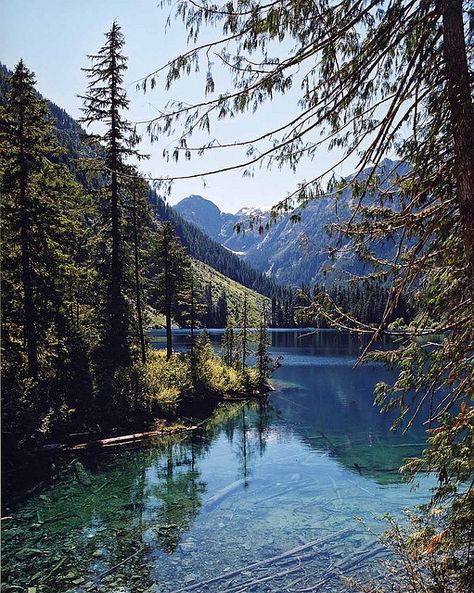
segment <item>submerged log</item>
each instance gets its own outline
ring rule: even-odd
[[[271,564],[295,555],[311,547],[320,546],[333,540],[337,536],[338,538],[345,534],[349,534],[353,530],[348,529],[344,530],[338,531],[324,538],[313,540],[305,544],[298,546],[280,554],[272,557],[240,568],[233,571],[230,571],[218,576],[207,580],[194,583],[174,591],[171,593],[182,593],[185,591],[191,591],[197,589],[202,590],[203,587],[241,574],[246,571],[251,571],[266,565]]]
[[[337,576],[344,575],[358,567],[363,566],[369,560],[378,556],[385,555],[385,556],[390,555],[390,552],[382,546],[378,545],[378,541],[372,541],[364,547],[358,552],[352,554],[350,558],[341,560],[333,564],[322,576],[319,581],[308,586],[297,590],[301,593],[315,593],[330,580]]]
[[[213,509],[217,506],[226,498],[236,491],[241,489],[241,487],[245,485],[246,481],[245,479],[240,479],[230,484],[205,501],[202,508],[203,511],[209,511]]]

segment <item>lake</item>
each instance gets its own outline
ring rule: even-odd
[[[401,518],[403,507],[424,503],[434,482],[424,477],[416,489],[403,482],[398,470],[405,457],[422,452],[426,432],[418,424],[406,435],[390,431],[392,419],[373,405],[373,388],[377,382],[391,377],[381,365],[369,364],[353,368],[361,345],[359,338],[327,330],[308,335],[307,330],[272,330],[272,352],[284,358],[273,379],[275,389],[267,403],[229,404],[219,407],[205,429],[159,440],[137,449],[88,455],[80,458],[92,482],[80,483],[73,471],[25,500],[12,511],[19,520],[3,522],[4,591],[26,591],[26,587],[37,587],[37,592],[172,593],[189,591],[213,593],[347,591],[346,576],[363,580],[382,572],[380,561],[387,556],[375,535],[385,530],[384,513]],[[188,337],[185,331],[174,331],[177,350],[185,347]],[[151,332],[155,348],[164,347],[164,332]],[[209,332],[217,348],[222,331]]]

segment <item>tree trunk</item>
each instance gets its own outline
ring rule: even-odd
[[[28,214],[26,210],[26,198],[25,185],[22,180],[20,189],[21,227],[21,252],[22,274],[22,280],[24,296],[24,329],[27,351],[28,373],[32,378],[38,379],[38,368],[37,339],[35,323],[35,311],[32,281],[28,221]]]
[[[451,116],[455,161],[457,195],[463,230],[464,247],[470,275],[474,278],[474,113],[471,96],[469,70],[467,61],[462,9],[463,5],[462,0],[442,0],[443,24],[443,50],[447,83],[447,90]]]
[[[112,56],[111,68],[112,72],[111,80],[110,135],[110,143],[109,154],[111,174],[111,236],[112,244],[111,265],[109,314],[110,318],[110,341],[108,345],[110,349],[111,361],[115,367],[128,365],[130,360],[127,342],[127,323],[126,304],[122,296],[123,274],[123,268],[121,256],[121,244],[118,177],[119,157],[118,136],[119,138],[117,103],[117,84],[115,76],[116,68],[115,57]]]
[[[166,316],[165,314],[166,321],[166,332],[167,352],[167,360],[169,360],[172,354],[172,338],[171,315],[171,307],[166,306]]]
[[[137,222],[136,186],[133,186],[133,224],[134,246],[135,288],[136,301],[137,319],[139,337],[140,341],[141,355],[142,364],[146,364],[146,347],[143,326],[141,296],[140,284],[139,267],[138,233]]]
[[[172,299],[170,281],[170,259],[171,255],[168,242],[166,239],[165,250],[165,275],[164,279],[165,283],[165,307],[166,329],[167,353],[167,360],[169,360],[172,354],[172,331],[171,326],[172,304]]]
[[[246,293],[244,297],[243,310],[243,322],[242,345],[242,370],[246,370],[247,346],[247,331],[248,319],[247,302],[247,298]]]
[[[194,340],[195,318],[195,301],[194,280],[191,276],[191,289],[190,326],[191,331],[190,340],[190,354],[191,368],[192,376],[194,377],[195,368],[194,351]]]
[[[20,180],[20,230],[22,279],[24,298],[24,333],[27,351],[28,373],[34,379],[38,379],[38,355],[37,336],[35,322],[36,313],[34,304],[33,285],[31,269],[30,238],[30,231],[29,224],[30,218],[27,207],[27,179],[28,175],[25,164],[24,145],[24,130],[23,111],[20,116],[19,139],[21,169]]]

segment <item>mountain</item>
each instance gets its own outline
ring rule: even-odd
[[[178,214],[185,213],[185,219],[199,227],[202,230],[210,237],[219,242],[220,232],[222,227],[228,220],[233,219],[233,215],[222,213],[219,209],[213,202],[198,195],[191,195],[182,200],[174,209]]]
[[[281,290],[278,284],[273,280],[255,269],[236,254],[214,239],[191,220],[187,220],[168,204],[152,189],[148,195],[156,215],[161,220],[171,222],[177,234],[192,257],[210,266],[222,274],[246,287],[269,297],[279,294]]]
[[[367,270],[367,264],[359,260],[355,253],[348,249],[338,254],[334,260],[329,257],[328,249],[336,245],[337,237],[329,237],[326,231],[327,226],[338,221],[346,220],[351,216],[352,194],[347,189],[337,201],[332,196],[311,201],[305,208],[299,208],[294,212],[300,215],[301,221],[297,223],[292,222],[290,214],[282,216],[261,233],[258,228],[269,222],[270,211],[254,208],[244,208],[235,214],[222,213],[216,205],[200,196],[193,195],[180,201],[174,208],[186,221],[191,221],[226,248],[259,271],[272,278],[281,285],[299,286],[316,283],[331,284],[348,273],[362,273]],[[395,169],[401,174],[407,169],[405,165],[386,159],[381,163],[379,173],[389,173]],[[376,247],[381,255],[386,254],[392,246],[387,240]],[[234,226],[240,222],[244,231],[237,233]],[[249,230],[249,220],[255,219],[254,230]],[[360,178],[368,174],[372,169],[367,169],[361,173]],[[205,217],[212,211],[212,223]]]

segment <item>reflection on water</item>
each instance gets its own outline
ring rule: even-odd
[[[353,369],[360,347],[357,339],[330,331],[304,337],[304,332],[272,331],[272,350],[284,356],[283,366],[275,373],[275,390],[267,404],[233,404],[220,407],[206,428],[192,435],[163,439],[142,449],[100,454],[80,459],[92,477],[92,485],[80,484],[71,471],[68,477],[33,496],[12,512],[16,519],[5,522],[3,540],[6,591],[24,590],[26,586],[36,586],[40,591],[101,591],[113,593],[192,591],[287,591],[346,590],[340,574],[364,577],[381,569],[375,562],[384,555],[373,536],[353,517],[360,517],[376,530],[382,528],[377,519],[387,512],[398,515],[404,506],[425,501],[430,483],[426,479],[414,493],[396,471],[403,458],[420,450],[425,433],[417,426],[406,436],[389,431],[391,420],[372,405],[374,383],[387,376],[384,368],[373,364]],[[184,348],[187,335],[177,331],[176,344]],[[220,332],[212,332],[211,339],[218,342]]]

